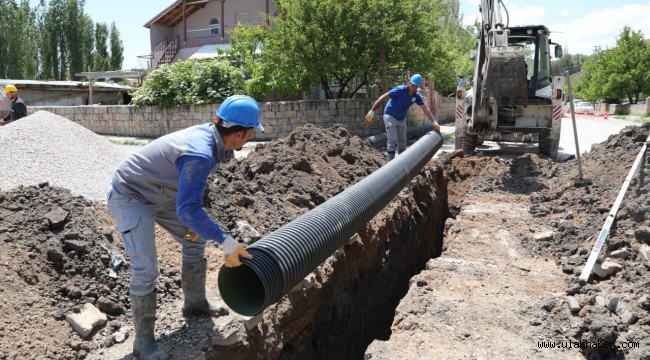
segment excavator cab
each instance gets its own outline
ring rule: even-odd
[[[550,41],[550,31],[543,25],[529,26],[495,27],[481,33],[478,46],[472,91],[468,93],[468,86],[459,84],[457,90],[456,131],[456,148],[471,154],[479,141],[516,142],[538,142],[540,154],[556,158],[560,134],[562,90],[563,84],[562,77],[551,77],[551,47],[555,44],[555,56],[561,56],[562,48]]]

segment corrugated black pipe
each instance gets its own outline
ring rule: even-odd
[[[252,316],[261,312],[270,305],[276,302],[339,248],[348,242],[350,238],[395,197],[426,164],[440,148],[444,142],[440,133],[430,131],[396,158],[354,185],[251,245],[247,249],[253,256],[252,260],[243,259],[243,265],[235,268],[221,267],[218,279],[218,285],[222,298],[230,308],[241,315]]]
[[[407,128],[407,139],[413,139],[419,137],[428,132],[433,131],[433,123],[426,124]],[[387,136],[385,132],[381,134],[375,135],[364,138],[364,140],[368,141],[373,147],[378,148],[386,146],[387,142]]]

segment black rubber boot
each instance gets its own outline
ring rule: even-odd
[[[168,360],[169,356],[162,350],[156,342],[154,333],[156,317],[156,308],[157,294],[156,291],[146,296],[139,296],[131,295],[131,304],[133,316],[136,335],[133,345],[133,352],[140,360]]]
[[[387,156],[387,160],[390,161],[394,159],[395,157],[395,152],[388,152]]]
[[[197,263],[189,263],[183,260],[181,279],[184,297],[183,314],[187,316],[190,315],[213,315],[219,312],[220,308],[214,303],[206,299],[206,283],[207,263],[205,259]]]

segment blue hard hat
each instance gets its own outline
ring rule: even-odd
[[[265,131],[259,120],[260,118],[260,112],[258,102],[251,97],[244,95],[234,95],[225,99],[216,112],[216,114],[227,128],[228,123],[245,127],[252,127],[261,131]]]
[[[419,74],[415,74],[410,78],[410,82],[419,87],[422,86],[422,80],[423,80],[421,75]]]

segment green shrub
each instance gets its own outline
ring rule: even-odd
[[[228,61],[220,59],[211,59],[209,60],[189,60],[163,65],[149,72],[146,77],[142,87],[132,93],[132,103],[136,106],[144,106],[157,105],[163,108],[187,104],[206,104],[219,103],[229,96],[243,92],[244,76],[241,70],[231,65]]]

